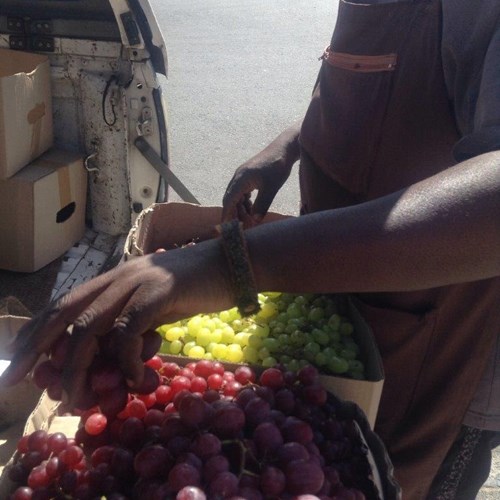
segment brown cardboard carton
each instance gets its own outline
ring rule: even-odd
[[[17,441],[24,435],[28,435],[36,430],[43,429],[50,433],[62,432],[69,437],[73,437],[78,429],[81,417],[62,415],[60,409],[60,403],[49,398],[47,394],[34,387],[29,376],[24,381],[14,387],[14,391],[10,393],[8,404],[5,408],[10,412],[8,419],[2,427],[0,433],[0,499],[8,498],[16,485],[8,478],[8,470],[17,460],[19,456],[16,450]],[[341,419],[353,419],[360,432],[360,435],[366,446],[368,460],[371,466],[373,479],[379,494],[379,499],[400,499],[400,489],[393,477],[393,468],[384,446],[376,434],[371,430],[365,415],[355,403],[344,401],[338,403],[337,416]],[[9,359],[6,347],[29,318],[12,316],[0,316],[0,358]],[[192,360],[186,357],[162,356],[164,360],[176,362],[183,367]],[[233,371],[238,365],[224,362],[225,368]],[[19,405],[23,406],[23,412],[19,413]],[[0,396],[6,395],[0,391]]]
[[[47,56],[5,49],[0,49],[0,179],[9,178],[31,161],[43,153],[53,145],[53,134],[50,65]]]
[[[167,249],[182,245],[192,240],[201,241],[215,236],[214,226],[221,221],[221,207],[204,207],[187,203],[174,202],[155,204],[145,210],[139,215],[126,240],[124,252],[126,259],[150,253],[161,247]],[[364,412],[371,426],[374,427],[384,381],[384,372],[379,352],[370,329],[351,300],[347,297],[345,311],[353,323],[354,331],[353,335],[361,351],[361,357],[366,369],[367,380],[355,380],[339,376],[322,375],[322,381],[325,387],[339,398],[356,403]],[[285,218],[283,214],[269,213],[264,221],[265,223]]]
[[[0,268],[11,271],[28,272],[36,271],[60,256],[83,236],[85,229],[85,212],[87,177],[81,156],[75,153],[55,149],[51,149],[9,179],[0,181],[0,253]]]
[[[40,398],[42,391],[35,386],[30,378],[27,377],[15,386],[0,389],[0,472],[13,454],[18,440],[22,435],[26,420],[30,414]],[[12,341],[19,328],[30,318],[14,316],[0,316],[0,373],[2,373],[9,362],[11,356],[7,348],[8,344]],[[7,498],[7,497],[0,494],[0,498]]]

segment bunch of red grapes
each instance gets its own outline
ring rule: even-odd
[[[321,499],[351,500],[378,499],[379,494],[372,480],[372,471],[367,459],[367,451],[354,420],[336,418],[340,403],[321,386],[316,368],[308,365],[295,374],[276,367],[264,370],[258,377],[249,366],[241,366],[231,371],[218,362],[206,360],[194,361],[183,367],[154,355],[150,356],[144,349],[146,375],[142,391],[122,395],[123,377],[114,365],[97,359],[89,378],[89,400],[96,400],[78,411],[82,424],[74,437],[39,430],[21,439],[18,445],[19,459],[9,470],[9,476],[17,485],[11,500],[46,499],[119,500],[123,499],[180,500],[226,499],[239,500],[284,499],[306,500]],[[46,366],[39,369],[39,378]]]

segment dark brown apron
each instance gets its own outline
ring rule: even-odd
[[[317,84],[300,135],[302,150],[300,177],[303,213],[346,206],[376,198],[400,189],[442,171],[455,163],[451,152],[454,145],[460,139],[444,80],[440,48],[442,15],[440,0],[421,0],[374,5],[351,4],[341,0],[337,24],[329,47],[325,52]],[[490,356],[500,320],[500,280],[495,279],[416,292],[367,294],[359,294],[361,311],[373,328],[384,363],[386,378],[375,430],[387,444],[405,500],[425,498],[435,473],[457,433],[485,366]]]

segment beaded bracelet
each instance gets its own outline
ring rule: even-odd
[[[222,244],[227,259],[234,288],[236,300],[236,305],[242,317],[249,316],[259,311],[260,307],[254,276],[251,266],[246,242],[243,231],[243,226],[241,222],[237,220],[232,221],[220,224],[216,228],[221,237]]]

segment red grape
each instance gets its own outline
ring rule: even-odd
[[[170,470],[173,464],[173,458],[167,449],[159,445],[152,445],[141,449],[134,458],[134,468],[139,477],[149,479],[157,477],[160,478],[165,476]]]
[[[178,491],[187,486],[200,486],[200,473],[197,468],[189,464],[185,463],[179,463],[174,465],[168,474],[168,482],[174,491]]]
[[[256,427],[253,434],[253,440],[257,448],[262,455],[273,453],[283,444],[283,438],[280,431],[276,425],[270,422],[263,422]]]
[[[237,367],[234,373],[235,380],[242,385],[246,385],[246,384],[255,382],[256,377],[254,371],[250,367],[246,366]]]
[[[107,420],[106,416],[101,413],[94,413],[88,417],[85,423],[84,427],[87,433],[91,435],[97,435],[104,431],[107,424]]]
[[[285,477],[284,473],[280,468],[268,465],[264,467],[260,477],[260,488],[263,493],[267,497],[278,497],[284,492],[286,483]]]
[[[195,486],[186,486],[179,491],[176,496],[176,500],[206,500],[206,496],[202,489]]]
[[[284,377],[283,373],[280,369],[276,368],[268,368],[262,372],[260,376],[259,381],[262,386],[268,387],[276,389],[283,387],[284,383]]]
[[[288,463],[285,469],[286,483],[286,490],[295,495],[311,493],[314,494],[320,490],[324,481],[324,474],[320,466],[309,461],[297,460]]]
[[[237,476],[230,472],[221,472],[214,477],[209,484],[208,489],[210,494],[217,498],[225,498],[230,497],[236,494],[238,490],[238,480]]]

